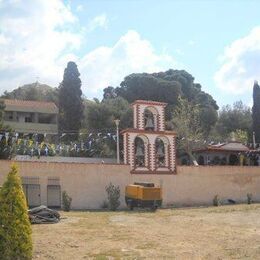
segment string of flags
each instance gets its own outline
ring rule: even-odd
[[[0,143],[6,145],[15,146],[15,154],[42,155],[49,155],[69,153],[86,153],[90,155],[96,152],[98,145],[103,142],[109,142],[115,144],[117,140],[117,135],[111,132],[107,133],[98,132],[98,133],[93,132],[89,133],[79,133],[79,140],[74,142],[64,142],[65,137],[68,136],[68,137],[73,133],[63,133],[57,136],[56,140],[59,139],[54,143],[49,143],[45,140],[48,134],[40,134],[36,133],[28,135],[29,134],[21,136],[17,133],[13,133],[5,132],[0,134]]]

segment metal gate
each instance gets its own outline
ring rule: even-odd
[[[27,202],[28,206],[29,207],[33,207],[40,206],[41,204],[40,186],[39,184],[23,184],[23,190],[26,197]]]
[[[61,206],[61,189],[60,185],[48,185],[47,188],[47,206],[51,208],[60,208]]]

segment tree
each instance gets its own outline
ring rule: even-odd
[[[3,130],[3,121],[4,113],[5,105],[3,100],[0,100],[0,130]]]
[[[83,125],[90,131],[107,132],[112,130],[110,129],[115,129],[115,124],[114,119],[120,119],[120,128],[123,129],[128,127],[132,127],[132,111],[130,106],[128,102],[124,98],[120,97],[117,97],[112,99],[105,99],[101,102],[93,102],[89,101],[84,104],[86,104],[84,112],[85,112],[85,116]]]
[[[18,170],[16,165],[12,165],[6,181],[0,191],[0,259],[12,260],[13,259],[32,259],[32,239],[31,234],[32,232],[27,211],[27,207],[25,197],[22,188],[20,179],[18,175]]]
[[[234,132],[231,132],[230,136],[232,140],[233,137],[236,141],[238,141],[242,143],[247,143],[248,141],[248,133],[245,131],[239,129]]]
[[[197,83],[194,83],[194,76],[183,70],[173,70],[171,69],[163,72],[147,74],[149,73],[136,73],[126,76],[119,86],[121,87],[114,88],[110,86],[104,89],[104,99],[109,99],[117,97],[122,97],[131,103],[138,99],[159,101],[168,103],[166,110],[166,120],[171,120],[174,107],[178,104],[178,97],[180,96],[195,104],[199,105],[201,110],[201,114],[200,118],[205,130],[205,133],[209,131],[215,124],[217,120],[217,113],[218,107],[215,100],[208,94],[201,90],[201,85]],[[209,117],[212,121],[208,121]]]
[[[64,72],[63,80],[59,87],[59,130],[66,132],[72,132],[76,134],[74,137],[76,139],[81,126],[81,122],[83,118],[83,102],[81,96],[82,96],[80,75],[76,63],[69,61]]]
[[[253,130],[255,133],[255,135],[256,143],[260,143],[260,86],[259,86],[257,81],[255,81],[253,89],[253,101],[252,114],[253,126]]]
[[[232,107],[229,105],[224,106],[219,113],[219,116],[218,121],[216,125],[216,129],[219,134],[224,138],[222,139],[228,139],[230,135],[231,132],[234,132],[238,130],[245,131],[249,137],[250,133],[251,135],[252,120],[251,113],[251,109],[247,106],[242,103],[242,101],[238,101],[234,103]]]
[[[194,105],[188,102],[188,100],[179,98],[178,106],[175,109],[173,113],[173,120],[172,118],[173,129],[177,132],[179,140],[179,149],[183,149],[190,157],[195,164],[197,164],[195,159],[192,154],[192,150],[201,143],[203,135],[203,130],[200,123],[200,111],[198,105]]]
[[[12,138],[13,137],[11,131],[12,131],[10,127],[3,124],[4,110],[5,106],[3,100],[0,100],[0,131],[3,132],[7,132],[9,133],[9,137],[7,141],[6,136],[2,136],[1,134],[0,143],[0,159],[10,159],[12,156],[14,151],[13,147]]]

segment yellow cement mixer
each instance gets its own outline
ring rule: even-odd
[[[155,187],[153,183],[143,182],[135,182],[134,184],[128,185],[126,186],[125,191],[125,199],[126,203],[130,210],[134,210],[134,207],[150,208],[153,210],[155,210],[162,205],[162,188],[158,187]]]

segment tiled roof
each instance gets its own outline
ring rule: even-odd
[[[14,110],[21,111],[26,111],[39,112],[58,113],[58,109],[54,102],[36,101],[26,100],[8,99],[4,99],[5,106],[6,106],[5,110],[8,111],[16,111]]]
[[[244,151],[245,152],[250,150],[247,146],[239,142],[229,142],[229,143],[213,145],[208,145],[207,147],[199,149],[194,150],[194,152],[218,151],[235,151],[240,152]]]

